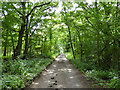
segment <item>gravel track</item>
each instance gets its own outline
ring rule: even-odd
[[[55,60],[47,69],[43,71],[39,78],[36,78],[28,88],[93,88],[91,87],[92,83],[89,81],[87,81],[86,77],[83,76],[80,71],[76,69],[73,65],[69,63],[69,61],[65,58],[64,54],[62,54],[58,56]]]

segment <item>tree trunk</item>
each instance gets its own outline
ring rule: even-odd
[[[50,27],[50,52],[51,52],[52,40],[52,31]]]
[[[15,53],[15,49],[13,37],[10,29],[10,33],[12,42],[13,50],[13,54],[12,58],[14,59]]]
[[[117,46],[117,42],[118,41],[114,40],[113,47],[114,48],[113,51],[113,55],[112,59],[113,57],[112,61],[113,59],[112,63],[113,61],[112,66],[113,68],[117,68],[118,66],[115,64],[118,63],[119,55],[119,48],[118,47],[120,46]],[[119,4],[117,0],[116,14],[116,20],[118,17],[118,8]],[[118,19],[117,22],[115,25],[115,31],[117,31],[116,28],[117,26],[118,28]],[[115,33],[119,33],[120,32],[115,32]]]
[[[3,56],[6,56],[6,45],[5,45],[4,50],[4,52]]]
[[[26,19],[25,14],[25,3],[27,2],[21,2],[22,4],[23,9],[23,13],[22,20],[23,22],[21,26],[21,31],[20,29],[19,34],[18,43],[15,50],[15,54],[14,58],[16,59],[17,56],[21,54],[22,44],[22,39],[25,29],[25,17]]]
[[[28,51],[28,34],[29,32],[26,24],[26,28],[25,37],[25,45],[24,56],[24,60],[26,57],[25,56],[27,55]],[[28,23],[28,17],[27,19],[27,25]]]
[[[6,56],[7,56],[7,47],[8,41],[7,43],[8,39],[8,31],[7,29],[6,34],[5,43],[3,56]],[[5,57],[4,60],[7,60],[7,58]]]
[[[100,51],[99,48],[100,50],[99,41],[100,43],[99,36],[99,28],[97,31],[97,54],[98,64],[100,67]],[[97,0],[95,2],[95,7],[97,15],[98,14],[97,1]],[[99,16],[96,16],[96,19],[99,19],[97,17]],[[98,21],[97,23],[99,24]]]
[[[17,56],[21,54],[22,44],[22,38],[24,33],[25,27],[25,25],[23,23],[21,26],[21,31],[20,29],[19,34],[18,43],[15,50],[15,54],[14,58],[16,59]]]
[[[45,35],[44,40],[44,52],[45,54],[46,46],[46,39],[47,39]]]
[[[77,29],[79,41],[80,43],[81,55],[81,61],[82,59],[83,54],[82,43],[80,39],[80,33]]]
[[[68,26],[69,35],[70,41],[71,46],[74,59],[75,59],[75,54],[72,43],[71,34],[70,27]]]

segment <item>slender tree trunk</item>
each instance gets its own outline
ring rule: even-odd
[[[42,41],[41,39],[42,46],[41,53],[44,53],[44,48],[43,50],[44,45],[43,42],[45,41],[43,40],[44,38],[42,35]]]
[[[39,41],[38,45],[42,44],[41,43],[41,39],[39,37]]]
[[[12,42],[13,50],[13,54],[12,58],[14,59],[15,54],[15,50],[13,37],[10,29],[10,33]],[[2,56],[6,56],[6,45],[7,43],[5,45],[4,51],[4,55]],[[6,19],[6,15],[3,13],[5,17]],[[8,29],[7,31],[7,36],[8,34]],[[7,42],[7,37],[6,36],[6,40]]]
[[[6,45],[5,45],[4,50],[4,52],[3,56],[6,56]]]
[[[99,47],[100,43],[99,30],[98,28],[97,33],[97,52],[98,64],[100,67],[100,49],[99,51],[100,47],[100,45]],[[98,13],[97,2],[97,0],[95,1],[95,5],[96,13]],[[97,23],[99,24],[98,21]],[[96,17],[97,19],[97,16]]]
[[[43,44],[44,42],[43,47],[44,59],[46,56],[46,43],[47,37],[45,35],[44,39]]]
[[[11,37],[13,49],[13,57],[12,57],[14,60],[15,53],[15,49],[13,37],[11,31],[10,29],[10,31]]]
[[[100,65],[100,58],[99,45],[99,30],[97,33],[97,51],[98,61],[99,67]]]
[[[44,54],[46,49],[45,47],[46,45],[46,39],[47,39],[45,35],[44,40]]]
[[[113,53],[113,59],[112,63],[113,61],[112,67],[115,68],[116,68],[117,65],[115,64],[118,63],[119,55],[119,51],[118,47],[120,46],[117,46],[117,42],[118,41],[114,40],[113,47],[114,48]],[[118,10],[119,2],[117,1],[116,14],[116,20],[118,17]],[[115,23],[115,33],[120,33],[118,32],[117,32],[116,27],[118,27],[118,19],[116,23],[115,21],[116,25]]]
[[[69,35],[71,47],[72,49],[74,60],[75,58],[75,54],[72,43],[71,34],[70,27],[68,26]]]
[[[80,40],[81,36],[80,38],[80,33],[77,29],[79,41],[80,43],[81,55],[81,59],[82,61],[83,52],[81,39]]]
[[[52,31],[50,27],[50,52],[51,52],[52,40]]]
[[[26,28],[25,37],[25,46],[24,55],[24,60],[26,55],[27,55],[28,51],[28,34],[29,32],[27,27],[28,27],[26,24]],[[27,25],[28,23],[28,17],[27,19]]]
[[[74,43],[74,48],[76,44],[75,45],[76,40],[76,36],[74,36],[74,41],[73,39]]]
[[[31,55],[31,49],[32,45],[31,38],[32,35],[30,33],[29,44],[29,52]]]
[[[7,47],[8,41],[7,43],[8,37],[8,29],[6,33],[5,43],[3,56],[6,56],[7,56]],[[7,58],[5,57],[4,60],[7,60]]]
[[[29,37],[29,46],[27,47],[31,50],[29,50],[30,54],[32,53],[32,38],[31,40],[33,33],[34,35],[35,30],[35,28],[33,32],[32,31]]]

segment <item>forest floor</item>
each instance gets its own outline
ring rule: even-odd
[[[55,60],[47,69],[42,72],[39,78],[36,78],[28,88],[92,88],[93,82],[87,80],[85,76],[78,70],[70,63],[69,62],[65,57],[64,54],[62,54],[58,56]]]

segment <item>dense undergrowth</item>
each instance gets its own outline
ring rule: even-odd
[[[40,72],[46,68],[46,66],[47,66],[55,59],[52,59],[57,55],[59,54],[56,54],[52,56],[52,58],[43,58],[39,57],[29,58],[27,60],[23,60],[19,58],[16,59],[18,60],[9,60],[3,63],[2,64],[2,89],[9,89],[20,88],[24,88],[25,86],[29,86],[33,79],[40,74]]]
[[[79,59],[74,60],[72,56],[72,54],[68,53],[64,54],[66,55],[67,59],[69,59],[72,64],[77,68],[86,76],[88,80],[94,80],[95,82],[94,86],[98,86],[106,88],[120,88],[120,79],[119,77],[118,70],[111,68],[107,69],[109,70],[104,70],[101,68],[98,69],[98,67],[95,63],[96,60],[88,60],[90,61],[82,60],[82,61]]]

